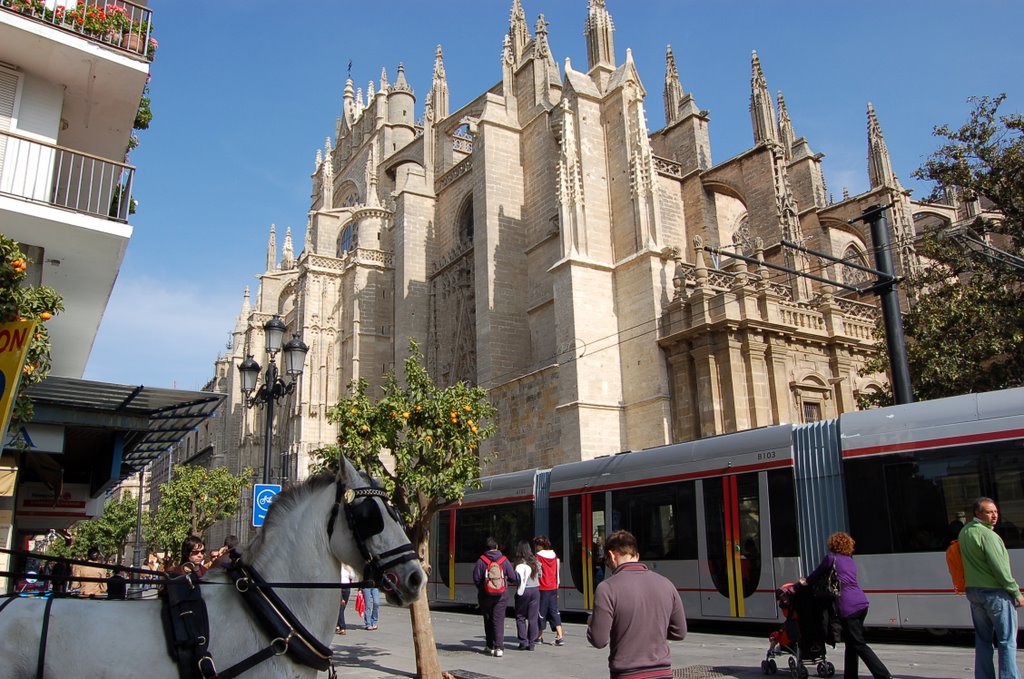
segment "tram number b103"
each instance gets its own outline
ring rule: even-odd
[[[776,458],[776,451],[769,451],[767,452],[762,452],[757,454],[757,461],[767,460],[771,460]]]

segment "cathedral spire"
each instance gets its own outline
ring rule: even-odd
[[[276,229],[275,224],[271,223],[267,250],[266,271],[273,271],[276,267],[277,256],[276,237]]]
[[[683,97],[683,91],[674,55],[670,44],[666,50],[666,72],[664,90],[665,120],[667,126],[677,122],[679,118],[680,107]]]
[[[282,258],[282,268],[287,269],[291,269],[294,259],[294,251],[291,228],[287,226],[283,247]]]
[[[779,112],[778,131],[779,140],[783,147],[784,154],[787,161],[792,159],[793,146],[795,139],[795,135],[792,124],[781,89],[777,94],[778,108]]]
[[[584,30],[587,44],[588,56],[588,68],[592,70],[599,65],[612,69],[616,67],[615,60],[613,38],[614,26],[604,0],[588,0],[588,14]]]
[[[449,92],[443,60],[442,45],[437,45],[435,55],[435,61],[431,89],[428,98],[432,106],[435,120],[443,119],[449,115]]]
[[[354,121],[355,113],[354,88],[352,80],[350,76],[346,81],[343,98],[343,113],[347,122],[350,124]]]
[[[882,186],[902,189],[894,173],[890,156],[873,106],[869,101],[867,110],[868,122],[868,171],[870,187],[875,188]]]
[[[404,64],[400,63],[398,66],[396,80],[394,84],[391,88],[392,91],[399,91],[412,93],[412,89],[406,80],[405,73]]]
[[[518,63],[525,53],[525,49],[530,39],[530,35],[523,8],[521,4],[520,0],[513,0],[513,3],[510,15],[509,30],[510,46],[514,63]]]
[[[387,72],[386,67],[382,67],[381,72],[379,89],[381,93],[386,93],[389,87]]]
[[[759,58],[755,49],[752,54],[752,67],[750,111],[752,118],[755,145],[768,140],[778,142],[777,133],[776,116],[773,101],[769,91]]]

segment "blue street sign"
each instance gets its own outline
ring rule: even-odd
[[[263,524],[268,510],[274,498],[281,490],[281,485],[277,484],[254,484],[253,499],[252,525],[260,528]]]

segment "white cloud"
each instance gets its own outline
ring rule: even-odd
[[[200,389],[213,375],[213,363],[218,354],[222,353],[241,307],[241,295],[206,289],[195,283],[166,281],[145,277],[126,277],[123,270],[108,305],[85,372],[85,378],[109,382],[186,389]]]

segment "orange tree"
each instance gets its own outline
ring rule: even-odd
[[[495,409],[488,401],[485,389],[460,383],[443,388],[436,386],[423,364],[423,358],[415,341],[410,340],[410,356],[405,361],[405,383],[400,383],[395,373],[389,373],[383,386],[383,396],[375,401],[367,395],[369,384],[361,379],[349,385],[352,395],[329,410],[328,420],[339,425],[338,445],[314,452],[314,469],[337,465],[339,448],[354,465],[380,480],[391,496],[393,504],[405,519],[410,539],[429,571],[428,545],[431,519],[442,504],[461,501],[466,487],[480,480],[479,444],[493,434]],[[422,596],[411,608],[418,677],[422,679],[441,677],[426,598]]]
[[[23,285],[29,262],[16,242],[0,233],[0,324],[22,320],[32,320],[47,321],[63,309],[62,296],[55,290],[48,287]],[[50,353],[51,345],[48,331],[42,323],[38,323],[29,346],[13,410],[12,420],[25,423],[32,418],[32,404],[26,393],[29,386],[43,380],[48,373],[51,363]]]

